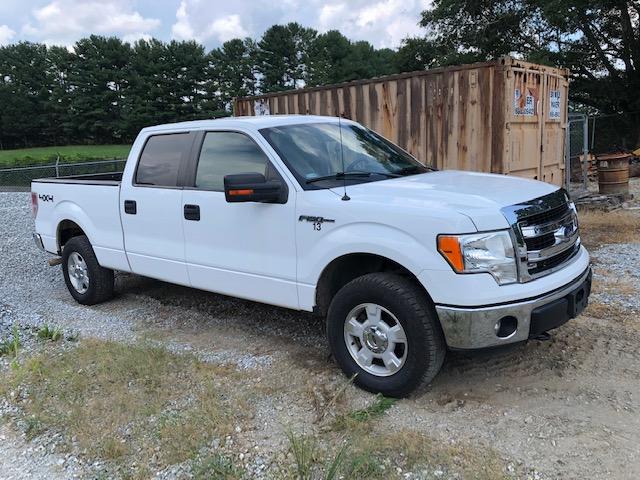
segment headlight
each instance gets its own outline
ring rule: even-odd
[[[518,281],[516,262],[513,244],[508,230],[464,235],[438,235],[438,250],[457,273],[490,273],[499,285],[513,283]]]

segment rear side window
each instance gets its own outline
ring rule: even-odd
[[[209,190],[224,191],[224,175],[248,173],[261,173],[268,179],[274,175],[267,157],[254,141],[244,134],[235,132],[208,132],[205,136],[199,158],[196,175],[196,187]]]
[[[189,132],[183,133],[159,135],[149,137],[141,154],[136,174],[135,183],[140,185],[163,186],[177,186],[178,180],[178,174],[183,154],[190,147],[191,139]]]

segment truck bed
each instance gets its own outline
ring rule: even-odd
[[[88,174],[83,175],[60,177],[54,177],[35,179],[32,181],[35,183],[50,183],[73,184],[96,185],[112,185],[119,186],[122,179],[122,172],[114,172],[112,173]]]
[[[60,254],[59,237],[59,229],[62,222],[78,224],[90,240],[99,263],[104,266],[114,269],[127,271],[129,269],[125,255],[119,203],[122,173],[103,173],[55,178],[43,178],[32,181],[32,190],[38,205],[38,212],[36,218],[36,230],[41,236],[45,250],[55,254]]]

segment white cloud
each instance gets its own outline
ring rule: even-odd
[[[242,38],[248,35],[248,33],[241,24],[240,16],[236,14],[230,15],[214,20],[210,25],[207,31],[208,36],[215,37],[218,41],[223,42],[236,38]]]
[[[321,7],[319,18],[319,29],[325,31],[333,29],[335,24],[340,20],[340,17],[344,15],[346,5],[342,4],[326,4]]]
[[[172,26],[172,37],[179,40],[195,39],[206,44],[207,40],[213,39],[220,43],[236,38],[241,38],[250,34],[242,25],[240,14],[231,14],[218,16],[209,21],[211,13],[206,4],[203,5],[199,0],[181,0],[180,4],[176,12],[176,21]]]
[[[131,8],[127,0],[54,0],[40,8],[34,9],[32,13],[33,21],[23,25],[22,33],[47,43],[68,44],[72,43],[80,37],[92,34],[127,36],[134,38],[141,38],[160,26],[160,20],[153,18],[147,18]]]
[[[322,14],[333,9],[334,13],[327,20],[328,25],[320,25],[322,31],[331,28],[340,30],[343,34],[352,39],[367,40],[377,47],[398,47],[404,38],[423,34],[418,24],[421,12],[431,3],[418,0],[392,0],[364,1],[356,0],[345,3],[337,2],[323,6]]]
[[[194,32],[190,22],[189,16],[187,12],[187,2],[184,0],[182,0],[180,4],[176,13],[176,23],[173,24],[172,28],[172,32],[173,38],[180,40],[191,39],[195,38]]]
[[[6,25],[0,25],[0,45],[8,44],[14,37],[16,32]]]

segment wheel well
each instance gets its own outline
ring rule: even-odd
[[[417,282],[423,288],[414,274],[398,263],[385,257],[373,254],[358,253],[356,254],[348,254],[333,260],[323,271],[319,279],[316,289],[316,313],[324,316],[327,314],[330,303],[337,292],[345,285],[354,279],[369,273],[384,272],[391,272],[411,279]]]
[[[70,220],[63,220],[58,226],[57,232],[58,246],[60,252],[65,244],[72,238],[78,236],[85,235],[85,232],[74,222]]]

